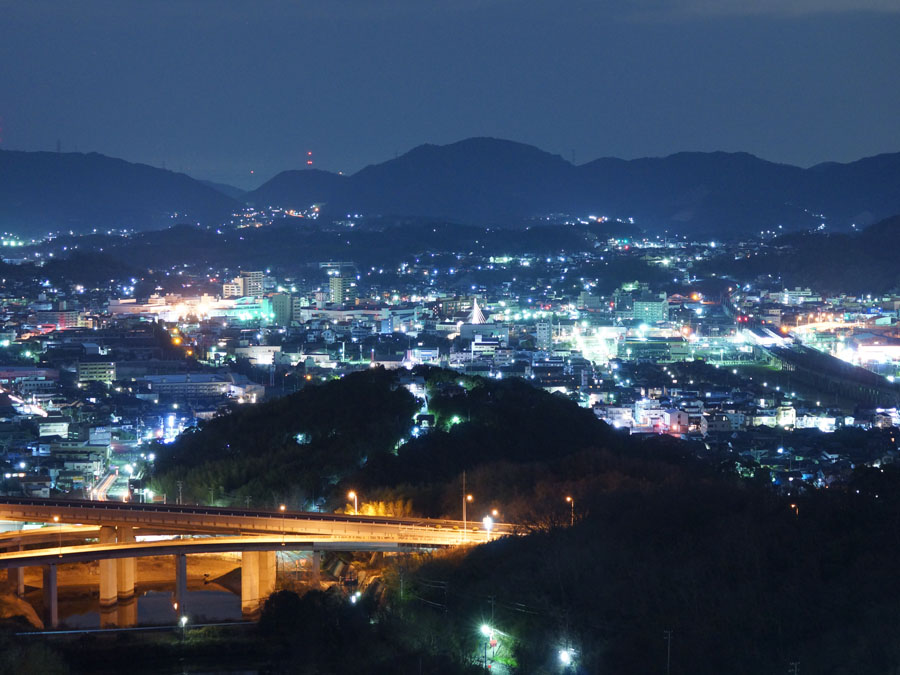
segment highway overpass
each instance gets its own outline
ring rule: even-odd
[[[176,600],[183,613],[186,594],[186,555],[190,553],[240,552],[242,557],[242,613],[253,617],[275,586],[277,550],[304,550],[313,551],[313,577],[317,581],[321,551],[415,551],[485,542],[513,532],[512,525],[500,524],[486,531],[479,523],[433,519],[385,517],[171,505],[0,497],[0,520],[51,524],[55,526],[0,536],[0,547],[8,550],[0,555],[0,569],[6,568],[20,593],[23,586],[21,568],[40,565],[44,571],[45,622],[54,628],[58,623],[57,598],[57,565],[69,562],[100,561],[100,612],[120,604],[128,608],[127,616],[135,617],[133,606],[137,556],[175,555],[176,565]],[[136,527],[142,534],[165,533],[189,538],[136,542]],[[69,541],[97,537],[97,543],[68,545]],[[45,545],[38,549],[26,548],[37,543]]]

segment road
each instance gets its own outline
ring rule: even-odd
[[[480,543],[513,533],[513,525],[497,523],[489,533],[470,522],[465,525],[460,521],[414,518],[399,518],[302,512],[278,512],[229,508],[185,506],[166,504],[140,504],[105,501],[64,500],[0,497],[0,520],[70,524],[135,527],[160,532],[193,534],[288,535],[327,537],[333,540],[356,540],[389,541],[447,546]]]
[[[93,498],[98,501],[106,501],[108,497],[108,493],[110,489],[116,481],[116,472],[109,472],[97,485],[93,490]]]
[[[418,541],[423,538],[414,534],[393,539],[367,540],[361,535],[357,540],[349,536],[339,540],[329,537],[262,535],[230,537],[205,537],[124,543],[97,543],[69,546],[53,546],[37,549],[0,553],[0,569],[92,561],[103,559],[131,558],[179,554],[216,553],[281,550],[308,551],[413,551],[442,546]]]

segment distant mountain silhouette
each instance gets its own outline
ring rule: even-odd
[[[241,203],[186,175],[104,156],[100,154],[0,151],[0,229],[33,235],[59,230],[87,231],[93,228],[130,228],[143,229],[163,227],[179,222],[223,222]]]
[[[305,208],[314,203],[324,204],[322,215],[330,220],[352,214],[423,218],[464,224],[522,227],[548,215],[630,217],[647,230],[693,233],[752,232],[781,225],[787,229],[817,227],[823,221],[832,230],[864,226],[900,212],[900,153],[880,155],[845,164],[825,163],[806,169],[769,162],[745,153],[679,153],[667,157],[630,160],[603,158],[576,167],[561,157],[524,144],[489,138],[474,138],[443,146],[423,145],[395,159],[366,167],[350,177],[313,169],[282,172],[252,192],[244,193],[230,186],[195,180],[186,175],[95,154],[0,151],[0,229],[33,235],[52,231],[120,228],[153,229],[179,223],[222,223],[246,201],[259,206]]]
[[[213,189],[239,202],[243,202],[246,190],[228,184],[205,180],[200,179],[199,182],[204,185]]]
[[[443,146],[423,145],[395,159],[367,167],[348,177],[320,171],[300,170],[283,172],[245,196],[253,204],[300,208],[316,203],[325,203],[325,215],[338,218],[348,213],[429,217],[474,224],[518,226],[550,214],[601,215],[624,219],[632,216],[643,227],[689,232],[754,231],[782,225],[787,228],[816,226],[824,220],[830,227],[843,228],[853,223],[861,227],[900,211],[900,153],[881,155],[846,164],[826,163],[807,169],[765,161],[747,153],[679,153],[667,157],[630,160],[602,158],[577,167],[561,157],[524,144],[489,138],[474,138]]]

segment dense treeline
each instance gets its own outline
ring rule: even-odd
[[[895,492],[900,485],[900,472],[871,471],[858,482],[870,490],[812,494],[791,502],[759,488],[673,468],[660,483],[658,475],[639,488],[593,486],[578,495],[578,506],[586,511],[573,528],[559,527],[428,560],[406,574],[401,592],[399,567],[391,581],[392,608],[406,617],[409,648],[430,644],[456,652],[462,642],[473,659],[479,659],[484,640],[476,629],[491,616],[502,645],[496,657],[517,664],[522,673],[559,673],[558,650],[571,646],[581,672],[664,672],[666,653],[664,631],[673,630],[671,673],[780,673],[797,660],[806,673],[900,673],[900,586],[894,569],[900,552],[898,499],[882,502],[887,482]]]
[[[735,472],[735,458],[666,437],[641,442],[619,434],[563,397],[548,394],[518,380],[483,380],[441,370],[421,369],[435,428],[415,439],[408,435],[420,405],[398,382],[397,375],[373,369],[215,420],[166,449],[159,480],[226,470],[235,490],[305,489],[312,482],[328,508],[346,508],[346,489],[358,491],[362,505],[377,503],[422,514],[461,517],[462,471],[474,499],[467,512],[473,526],[495,507],[501,519],[520,523],[523,535],[468,550],[397,562],[359,603],[369,613],[354,641],[348,639],[359,617],[333,598],[282,599],[296,616],[318,617],[332,628],[314,629],[305,621],[283,624],[283,654],[291,654],[309,635],[318,636],[310,650],[324,671],[350,667],[353,649],[372,654],[371,673],[392,648],[414,672],[419,657],[451,674],[476,666],[486,655],[479,625],[491,622],[500,643],[490,656],[523,674],[560,672],[559,649],[572,648],[575,672],[664,672],[666,649],[663,632],[672,630],[672,673],[779,673],[798,660],[804,673],[900,673],[900,584],[895,571],[900,552],[900,468],[857,469],[849,485],[787,497],[775,493],[766,477],[744,481]]]
[[[206,501],[211,493],[219,503],[226,496],[239,501],[249,498],[254,506],[271,507],[289,500],[294,509],[322,497],[339,478],[379,454],[389,453],[408,430],[418,404],[408,390],[396,386],[393,376],[381,370],[372,370],[306,388],[294,394],[256,406],[242,407],[181,436],[171,445],[158,445],[153,489],[159,493],[177,494],[176,480],[183,481],[184,501]]]
[[[775,250],[736,260],[729,254],[712,260],[701,267],[700,274],[712,272],[728,275],[743,282],[770,275],[774,278],[781,278],[785,288],[808,287],[827,293],[869,294],[900,291],[900,267],[893,247],[886,244],[897,239],[900,234],[900,216],[896,216],[871,226],[859,234],[792,234],[781,237],[774,241]]]
[[[184,501],[247,504],[271,508],[286,502],[293,508],[345,509],[348,490],[358,491],[362,512],[458,517],[462,472],[469,471],[469,490],[479,492],[479,509],[502,502],[507,515],[531,519],[533,501],[528,497],[540,483],[551,482],[553,492],[575,479],[566,462],[589,449],[645,451],[563,396],[549,394],[517,378],[500,381],[463,377],[451,371],[423,368],[413,373],[426,381],[428,411],[436,418],[432,428],[414,428],[415,418],[423,403],[398,384],[398,375],[374,369],[306,388],[297,393],[252,407],[241,407],[181,436],[173,445],[159,445],[152,487],[157,493],[177,494],[176,482],[182,480]],[[649,445],[680,445],[668,439],[657,439]]]

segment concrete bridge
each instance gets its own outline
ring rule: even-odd
[[[137,557],[174,555],[176,564],[176,601],[180,613],[184,614],[187,584],[186,555],[190,553],[241,552],[241,612],[249,618],[258,614],[262,603],[275,588],[276,550],[304,550],[313,552],[313,578],[317,581],[322,551],[414,551],[485,542],[512,532],[510,525],[500,524],[486,531],[463,521],[356,516],[302,512],[246,510],[206,507],[0,497],[0,520],[40,523],[54,523],[55,527],[10,533],[0,536],[0,547],[8,550],[0,555],[0,569],[9,569],[9,582],[21,596],[24,589],[23,567],[38,566],[43,568],[45,623],[52,628],[58,625],[57,564],[99,560],[101,621],[134,625],[136,618],[134,591]],[[141,534],[165,534],[191,538],[136,542],[136,527]],[[69,545],[73,541],[97,538],[96,543]],[[110,610],[119,607],[118,616]],[[41,548],[26,548],[41,543]]]

